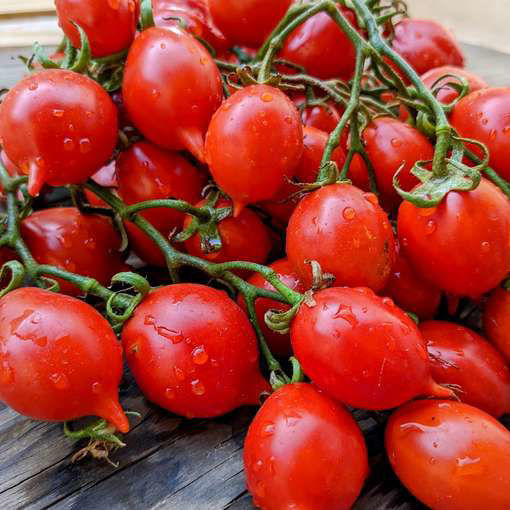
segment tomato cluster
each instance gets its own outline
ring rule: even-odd
[[[386,450],[392,468],[409,491],[432,509],[510,509],[510,432],[497,420],[510,411],[510,295],[504,286],[510,267],[510,171],[510,88],[492,88],[464,68],[464,56],[452,36],[437,22],[380,15],[380,35],[365,32],[378,20],[363,2],[294,2],[290,0],[153,0],[153,27],[138,0],[56,0],[57,14],[67,40],[66,54],[51,65],[47,60],[10,90],[0,103],[1,181],[8,212],[0,225],[0,255],[4,288],[0,302],[0,398],[18,412],[37,420],[65,421],[96,414],[125,434],[130,426],[117,398],[123,357],[143,395],[162,408],[188,418],[210,418],[265,400],[248,430],[244,453],[247,484],[257,506],[267,510],[348,509],[355,503],[370,472],[365,436],[349,410],[356,407],[385,422]],[[66,187],[74,203],[49,207],[48,190]],[[123,78],[116,88],[105,76],[120,69]],[[370,37],[378,37],[385,50],[379,54]],[[88,55],[87,66],[69,64]],[[181,272],[183,265],[205,273]]]

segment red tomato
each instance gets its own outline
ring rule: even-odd
[[[225,101],[213,116],[206,138],[206,159],[213,177],[220,188],[232,198],[235,210],[234,215],[238,214],[245,205],[272,198],[286,178],[291,178],[303,152],[303,140],[302,127],[297,109],[286,95],[278,89],[265,85],[253,85],[238,91]]]
[[[510,293],[502,288],[496,288],[491,294],[486,304],[483,315],[483,321],[485,332],[488,338],[503,354],[510,363]]]
[[[117,113],[113,102],[101,86],[87,76],[63,70],[45,70],[26,77],[13,87],[3,100],[0,118],[0,135],[6,154],[23,173],[29,175],[28,192],[35,197],[45,183],[55,186],[83,183],[111,158],[117,139]]]
[[[306,261],[313,260],[318,262],[324,272],[331,273],[336,279],[335,285],[366,286],[378,292],[383,289],[389,277],[396,255],[395,241],[388,218],[378,204],[377,199],[374,194],[367,194],[348,184],[334,184],[322,188],[306,196],[298,205],[290,219],[287,231],[287,242],[286,247],[288,259],[307,287],[311,287],[312,279],[311,267]]]
[[[115,160],[103,167],[90,178],[100,185],[105,187],[115,189],[118,187],[118,183],[116,173],[116,162]],[[84,189],[84,193],[90,205],[98,207],[110,207],[105,202],[92,192],[87,189]]]
[[[474,92],[460,100],[453,110],[451,117],[451,123],[462,137],[473,138],[485,144],[490,154],[489,165],[505,179],[510,180],[510,166],[508,162],[508,148],[510,141],[510,87],[508,88],[488,88]],[[472,150],[480,156],[483,152],[477,147],[471,146]]]
[[[126,64],[122,91],[125,107],[136,128],[149,140],[165,149],[178,150],[186,149],[203,162],[204,136],[211,117],[221,103],[223,93],[220,74],[216,65],[208,51],[192,36],[175,27],[169,29],[153,27],[139,34],[130,49]]]
[[[418,272],[438,288],[455,295],[467,296],[475,298],[497,286],[510,270],[510,203],[504,194],[494,184],[483,178],[476,190],[465,192],[450,191],[440,205],[434,208],[419,208],[407,201],[403,202],[399,210],[398,221],[398,232],[401,246],[405,255]]]
[[[510,433],[494,418],[478,409],[459,402],[422,400],[409,403],[391,416],[386,429],[386,448],[389,459],[399,479],[419,500],[434,510],[507,510],[510,506]]]
[[[305,96],[301,94],[293,96],[292,100],[301,113],[301,119],[304,126],[317,128],[329,134],[334,130],[340,121],[341,118],[340,111],[344,112],[341,106],[329,101],[322,105],[301,107],[305,102]],[[347,136],[345,136],[340,145],[346,149]],[[345,130],[346,135],[349,133]]]
[[[275,300],[264,298],[258,298],[255,302],[255,306],[258,322],[264,334],[265,339],[273,355],[283,358],[290,356],[292,352],[290,344],[290,334],[283,335],[270,329],[265,323],[264,318],[267,311],[272,310],[277,310],[283,312],[290,310],[290,306]],[[293,269],[287,259],[282,259],[272,263],[269,267],[277,273],[279,279],[288,287],[298,292],[304,292],[306,289]],[[274,291],[274,287],[259,273],[254,273],[248,281],[251,284],[263,289]],[[240,294],[238,298],[238,303],[246,310],[245,298]]]
[[[488,87],[487,83],[478,76],[462,68],[453,66],[447,65],[431,69],[422,75],[421,78],[425,85],[431,89],[434,84],[434,89],[439,89],[436,97],[440,101],[446,104],[450,103],[458,97],[458,92],[452,87],[447,85],[449,82],[456,83],[458,81],[451,77],[443,79],[437,82],[438,79],[447,74],[457,76],[466,79],[469,85],[469,91],[471,92]]]
[[[349,510],[358,496],[369,471],[367,452],[363,436],[356,422],[344,408],[312,385],[302,383],[285,385],[267,399],[250,425],[244,447],[244,463],[248,489],[252,493],[255,505],[266,510],[306,509]]]
[[[492,415],[498,417],[510,411],[510,371],[501,355],[490,343],[470,329],[459,325],[443,321],[428,321],[420,324],[419,328],[427,344],[433,379],[439,383],[458,386],[457,396],[464,402],[479,408]]]
[[[210,11],[214,21],[221,31],[233,45],[242,45],[256,47],[260,46],[270,34],[284,15],[292,3],[292,0],[208,0]]]
[[[226,293],[202,285],[192,284],[178,284],[160,288],[150,293],[138,307],[123,329],[122,340],[129,366],[144,395],[151,401],[172,412],[189,417],[211,417],[224,414],[242,405],[256,404],[261,393],[270,390],[269,384],[259,374],[257,342],[249,321],[238,305],[228,298]]]
[[[432,160],[434,153],[434,147],[422,133],[408,124],[389,117],[379,117],[370,123],[362,133],[362,137],[368,157],[372,163],[378,188],[383,206],[389,210],[396,209],[402,200],[393,185],[393,178],[396,172],[404,165],[399,174],[400,187],[408,192],[420,182],[410,172],[414,164],[420,160]],[[364,185],[363,180],[360,184],[358,175],[353,175],[353,184],[358,185]],[[364,179],[368,180],[368,174]]]
[[[96,58],[103,57],[119,52],[129,47],[134,38],[140,9],[139,0],[90,0],[85,2],[81,0],[55,0],[59,25],[75,48],[80,48],[80,34],[72,22],[77,24],[86,32],[90,45],[92,56]]]
[[[435,383],[431,376],[425,343],[414,322],[388,298],[379,298],[370,289],[360,288],[334,287],[314,293],[314,305],[303,304],[291,324],[291,340],[293,349],[305,372],[317,385],[333,397],[346,404],[359,408],[379,410],[396,407],[413,398],[426,395],[449,396],[451,392]]]
[[[73,207],[58,207],[35,212],[21,222],[21,234],[31,252],[38,263],[52,265],[78,274],[96,279],[101,285],[109,285],[113,275],[119,272],[128,270],[119,251],[121,240],[108,217],[97,215],[83,214],[77,209]],[[75,296],[82,293],[77,287],[61,279],[57,279],[62,293]]]
[[[122,373],[122,349],[108,322],[91,306],[74,298],[35,288],[23,288],[12,291],[0,300],[0,399],[16,411],[33,419],[49,421],[67,421],[90,415],[97,415],[112,423],[117,429],[124,433],[129,430],[128,420],[118,402],[118,387]]]

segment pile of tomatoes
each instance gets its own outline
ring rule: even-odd
[[[0,255],[4,288],[0,302],[0,399],[16,411],[36,420],[65,421],[96,415],[124,434],[130,425],[117,397],[124,356],[142,394],[160,407],[188,418],[221,416],[243,405],[262,405],[249,428],[243,453],[247,483],[256,505],[266,510],[347,509],[355,503],[370,472],[365,438],[350,411],[361,408],[384,423],[386,454],[398,478],[420,501],[433,509],[510,509],[510,433],[498,419],[510,411],[510,295],[504,285],[510,269],[510,164],[510,88],[493,88],[465,69],[462,52],[450,33],[438,23],[406,17],[400,11],[377,18],[381,2],[262,0],[153,0],[152,4],[135,0],[55,0],[60,24],[66,36],[65,53],[28,61],[32,71],[1,98],[0,111],[1,179],[6,210],[0,229]],[[474,169],[433,204],[412,199],[427,173],[437,168],[452,173]],[[438,164],[435,128],[415,104],[420,97],[443,108],[455,143]],[[386,54],[372,53],[383,74],[357,68],[357,40],[386,37]],[[55,187],[68,189],[72,202],[53,204],[47,198]],[[176,280],[183,265],[202,270],[208,280],[187,271],[184,283]],[[491,167],[469,189],[464,182],[487,164]],[[119,318],[112,309],[131,298],[128,315]],[[138,293],[114,288],[117,282],[133,282]],[[280,44],[265,44],[292,24]],[[380,35],[371,34],[368,19],[380,22]],[[348,104],[358,85],[362,90],[358,104]],[[134,271],[150,279],[156,273],[158,285],[153,288]],[[398,64],[404,59],[416,72],[412,75]],[[338,17],[348,24],[354,35],[342,31]]]

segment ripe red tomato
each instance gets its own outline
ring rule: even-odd
[[[74,207],[58,207],[35,212],[21,222],[21,234],[31,252],[38,263],[52,265],[85,276],[93,278],[103,285],[109,285],[113,275],[119,272],[128,270],[119,249],[121,242],[120,236],[114,228],[110,219],[104,216],[84,214]],[[76,296],[82,293],[77,287],[61,279],[57,279],[60,285],[60,291],[65,294]]]
[[[86,32],[90,45],[92,56],[96,58],[103,57],[119,52],[129,47],[134,39],[140,6],[139,0],[95,0],[84,2],[80,0],[55,0],[59,25],[75,48],[81,48],[79,31],[71,22],[78,24]]]
[[[238,214],[245,205],[272,198],[286,179],[292,177],[303,151],[303,136],[299,113],[289,98],[279,89],[265,85],[252,85],[238,91],[225,101],[213,116],[206,136],[206,159],[213,177],[220,188],[232,198],[235,210],[234,215]]]
[[[451,116],[451,123],[461,136],[475,139],[485,144],[489,150],[490,156],[489,165],[505,179],[510,180],[510,166],[508,162],[508,148],[510,141],[510,87],[508,88],[486,88],[472,93],[460,100],[453,110]],[[480,156],[482,152],[477,146],[471,146],[472,150]]]
[[[259,373],[257,342],[249,321],[238,305],[227,297],[226,293],[203,285],[191,284],[178,284],[159,288],[151,292],[139,306],[124,327],[122,337],[128,363],[138,385],[149,400],[172,412],[189,417],[211,417],[224,414],[242,405],[258,403],[260,394],[271,389]]]
[[[463,326],[443,321],[427,321],[420,324],[419,328],[427,344],[433,379],[439,383],[458,386],[457,394],[461,401],[479,408],[492,415],[498,417],[510,411],[510,371],[500,353],[488,342],[473,331]]]
[[[410,172],[414,164],[420,160],[429,160],[433,158],[434,152],[434,147],[422,133],[408,124],[389,117],[379,117],[370,123],[362,133],[362,137],[368,157],[372,163],[383,207],[389,210],[396,209],[402,200],[393,185],[393,178],[396,172],[404,165],[399,174],[399,184],[404,190],[409,191],[420,182]],[[354,184],[363,186],[364,182],[358,183],[360,177],[355,174],[351,176]],[[363,179],[368,180],[368,175]]]
[[[391,416],[386,429],[386,450],[392,466],[402,483],[422,502],[435,510],[480,510],[485,508],[493,510],[507,510],[510,506],[510,432],[493,417],[478,409],[459,402],[422,400],[409,403]]]
[[[36,288],[23,288],[10,292],[0,300],[0,399],[16,411],[33,419],[49,421],[66,421],[90,415],[97,415],[112,423],[117,429],[124,433],[129,430],[129,422],[118,402],[118,387],[122,372],[122,349],[107,321],[91,306],[77,299]]]
[[[317,128],[329,134],[336,128],[340,120],[340,115],[342,108],[338,105],[330,101],[322,105],[310,106],[303,107],[305,100],[305,96],[302,94],[298,94],[292,97],[292,100],[301,113],[301,119],[304,126]],[[347,136],[340,142],[342,147],[346,148]],[[347,131],[344,132],[347,135]]]
[[[483,317],[484,331],[490,341],[499,349],[510,363],[510,293],[504,289],[497,287],[491,294],[485,306]]]
[[[209,8],[214,21],[221,31],[233,45],[243,45],[253,47],[259,47],[270,34],[284,15],[292,3],[292,0],[208,0]]]
[[[315,303],[310,306],[302,304],[291,325],[291,341],[295,355],[312,381],[334,398],[353,407],[378,410],[393,408],[415,397],[429,395],[448,397],[451,392],[435,383],[431,376],[425,343],[414,322],[388,298],[379,298],[370,289],[362,288],[334,287],[315,293],[313,297]]]
[[[312,273],[308,260],[317,261],[324,272],[331,273],[336,278],[335,285],[362,286],[370,287],[375,291],[381,291],[386,284],[396,257],[395,241],[388,218],[378,204],[377,199],[374,194],[367,194],[348,184],[334,184],[322,188],[310,194],[300,201],[289,221],[286,246],[288,259],[308,288],[312,284]]]
[[[345,409],[311,384],[300,383],[285,385],[267,399],[250,425],[244,447],[244,463],[248,489],[252,495],[256,506],[269,510],[277,510],[297,508],[340,510],[348,510],[358,497],[369,470],[367,452],[363,436],[356,422]]]
[[[46,70],[27,76],[15,85],[3,99],[0,120],[0,137],[7,156],[23,173],[29,175],[28,192],[35,197],[45,183],[55,186],[83,183],[111,158],[117,139],[117,114],[115,106],[105,90],[96,82],[84,75],[64,70]]]
[[[457,83],[455,79],[451,77],[443,79],[437,82],[438,79],[447,74],[454,75],[466,79],[469,85],[469,91],[471,92],[488,87],[487,83],[483,79],[471,72],[459,67],[447,65],[431,69],[422,75],[421,78],[425,85],[431,89],[434,84],[434,89],[439,89],[436,98],[445,104],[450,103],[458,97],[458,92],[452,87],[446,84],[450,82]]]
[[[399,210],[398,221],[398,232],[401,246],[405,255],[420,274],[438,288],[455,295],[471,297],[475,298],[497,286],[510,270],[510,203],[504,194],[494,184],[483,178],[480,184],[474,191],[460,192],[450,191],[438,207],[432,208],[419,208],[407,201],[403,202]]]
[[[103,167],[90,178],[100,185],[114,190],[118,187],[118,183],[116,173],[116,162],[115,160]],[[89,204],[96,207],[109,207],[102,199],[98,198],[96,194],[87,189],[83,190]]]
[[[169,29],[153,27],[140,34],[131,46],[126,63],[122,90],[125,107],[136,128],[149,140],[165,149],[178,150],[186,149],[203,162],[204,136],[211,117],[221,103],[223,93],[220,74],[216,65],[208,51],[191,35],[182,31],[176,27]]]
[[[262,330],[266,341],[273,355],[283,358],[291,356],[290,334],[281,334],[272,330],[265,324],[264,317],[267,311],[272,310],[277,310],[283,312],[290,310],[290,306],[275,300],[264,298],[258,298],[255,302],[255,307],[257,318]],[[288,287],[298,292],[304,292],[306,289],[293,269],[287,259],[281,259],[272,263],[269,267],[277,273],[279,279]],[[263,289],[274,291],[274,287],[259,273],[254,273],[248,281],[249,283]],[[238,298],[238,303],[246,310],[245,298],[240,294]]]

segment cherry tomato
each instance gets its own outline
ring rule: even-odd
[[[379,298],[370,289],[362,288],[334,287],[314,293],[312,306],[303,304],[291,324],[291,340],[293,349],[305,372],[317,385],[339,401],[354,407],[377,410],[393,408],[415,397],[427,395],[442,396],[452,396],[451,392],[435,383],[431,376],[425,343],[414,322],[388,298]]]
[[[292,177],[303,151],[303,136],[299,113],[288,97],[278,89],[265,85],[252,85],[238,91],[225,101],[213,116],[206,138],[206,159],[213,177],[222,190],[232,198],[234,205],[234,215],[238,214],[245,205],[272,198],[286,179]]]
[[[283,358],[290,356],[292,352],[290,344],[290,334],[281,334],[272,330],[265,324],[264,317],[267,311],[272,310],[277,310],[283,312],[290,310],[290,306],[275,300],[266,298],[258,298],[255,302],[255,306],[258,322],[262,329],[266,341],[273,355]],[[275,271],[281,281],[288,287],[298,292],[304,292],[306,289],[293,269],[287,259],[281,259],[272,263],[269,267]],[[248,281],[251,284],[263,289],[274,291],[274,287],[259,273],[254,273]],[[246,310],[245,298],[240,294],[238,298],[238,303]]]
[[[459,101],[452,111],[451,122],[461,137],[473,138],[485,144],[490,154],[489,165],[505,179],[510,179],[510,166],[508,162],[508,145],[510,141],[510,87],[508,88],[487,88],[473,92]],[[472,150],[480,156],[482,152],[477,146],[470,146]]]
[[[136,39],[130,49],[125,67],[122,91],[125,107],[136,128],[149,140],[165,149],[178,150],[186,149],[202,162],[204,158],[204,136],[211,117],[221,103],[223,93],[220,74],[209,52],[191,35],[182,31],[176,27],[169,29],[153,27],[142,32]]]
[[[111,423],[124,434],[129,428],[128,420],[118,402],[118,387],[122,373],[122,349],[107,321],[91,306],[77,299],[36,288],[22,288],[10,292],[0,300],[0,399],[16,411],[33,419],[49,421],[66,421],[90,415],[98,415]]]
[[[434,153],[434,147],[422,133],[408,124],[389,117],[379,117],[370,123],[362,133],[362,137],[366,151],[374,170],[377,186],[381,196],[381,204],[389,210],[396,209],[402,200],[394,188],[393,183],[393,178],[396,172],[402,167],[399,176],[400,187],[408,192],[419,183],[418,179],[412,175],[410,171],[416,162],[420,160],[432,160]],[[353,175],[353,184],[358,185],[358,179]]]
[[[90,0],[86,2],[82,0],[55,0],[59,25],[76,49],[81,47],[79,33],[73,22],[79,25],[85,32],[89,41],[92,56],[96,58],[103,57],[119,52],[128,48],[134,39],[139,12],[139,0]]]
[[[58,207],[35,212],[21,222],[21,234],[31,252],[38,263],[52,265],[85,276],[93,278],[103,285],[109,285],[113,275],[119,272],[128,270],[119,251],[121,240],[119,235],[114,228],[109,218],[98,215],[84,214],[74,207]],[[57,279],[62,293],[75,296],[82,293],[76,286],[61,279]]]
[[[306,262],[312,260],[319,263],[323,271],[332,274],[335,278],[335,285],[366,286],[378,292],[383,289],[389,277],[396,255],[395,241],[388,218],[378,204],[377,199],[374,194],[366,194],[353,186],[346,184],[334,184],[322,188],[310,194],[300,201],[290,219],[287,231],[287,257],[307,287],[311,287],[312,279],[311,265]]]
[[[496,288],[491,294],[485,306],[483,317],[484,331],[490,341],[499,349],[510,363],[510,293],[502,288]]]
[[[473,331],[463,326],[443,321],[427,321],[420,324],[419,328],[426,342],[434,380],[442,384],[454,385],[458,386],[457,396],[465,403],[475,406],[496,417],[510,411],[510,371],[500,353],[488,342]]]
[[[312,385],[301,383],[285,385],[267,399],[250,425],[244,447],[244,463],[248,489],[252,493],[255,505],[267,510],[306,509],[349,510],[358,496],[369,471],[367,452],[363,436],[355,420],[342,406]]]
[[[233,45],[243,45],[253,47],[259,47],[270,34],[284,15],[292,3],[292,0],[208,0],[210,11],[214,21],[221,31]]]
[[[297,94],[292,99],[292,100],[301,113],[301,119],[304,126],[317,128],[329,134],[336,128],[340,120],[340,113],[342,109],[336,104],[331,101],[329,101],[321,105],[305,106],[305,96],[302,94]],[[341,146],[345,148],[346,147],[347,135],[341,142]]]
[[[90,178],[100,185],[108,188],[115,189],[118,187],[118,183],[116,173],[116,161],[113,161],[103,167]],[[102,199],[98,198],[96,194],[87,189],[83,190],[89,204],[96,207],[109,207]]]
[[[29,175],[28,191],[33,196],[37,195],[45,183],[55,186],[82,183],[110,160],[117,141],[117,112],[112,100],[101,86],[86,76],[65,70],[45,70],[24,78],[4,97],[0,119],[0,135],[6,155],[23,173]]]
[[[138,307],[132,317],[123,328],[122,337],[128,363],[138,385],[149,400],[172,412],[189,417],[211,417],[224,414],[242,405],[258,403],[260,394],[271,389],[259,373],[257,342],[248,319],[237,304],[228,298],[227,294],[203,285],[191,284],[178,284],[160,288],[150,293]]]
[[[398,230],[400,243],[405,255],[418,272],[438,288],[455,295],[467,296],[475,298],[497,286],[510,270],[510,204],[507,198],[494,184],[483,178],[480,184],[474,191],[460,192],[450,191],[438,207],[432,208],[419,208],[406,201],[400,206],[398,218]]]
[[[391,416],[386,429],[386,448],[389,459],[399,479],[419,500],[434,510],[507,510],[510,506],[510,432],[493,417],[478,409],[459,402],[422,400],[409,403]]]
[[[445,75],[453,75],[466,79],[469,85],[469,91],[471,92],[488,87],[485,81],[473,73],[462,68],[453,66],[447,65],[431,69],[422,75],[421,78],[425,85],[430,88],[434,87],[438,92],[436,96],[438,100],[446,104],[450,103],[458,97],[459,93],[452,87],[447,83],[461,83],[451,77],[445,78],[438,82],[438,79]]]

